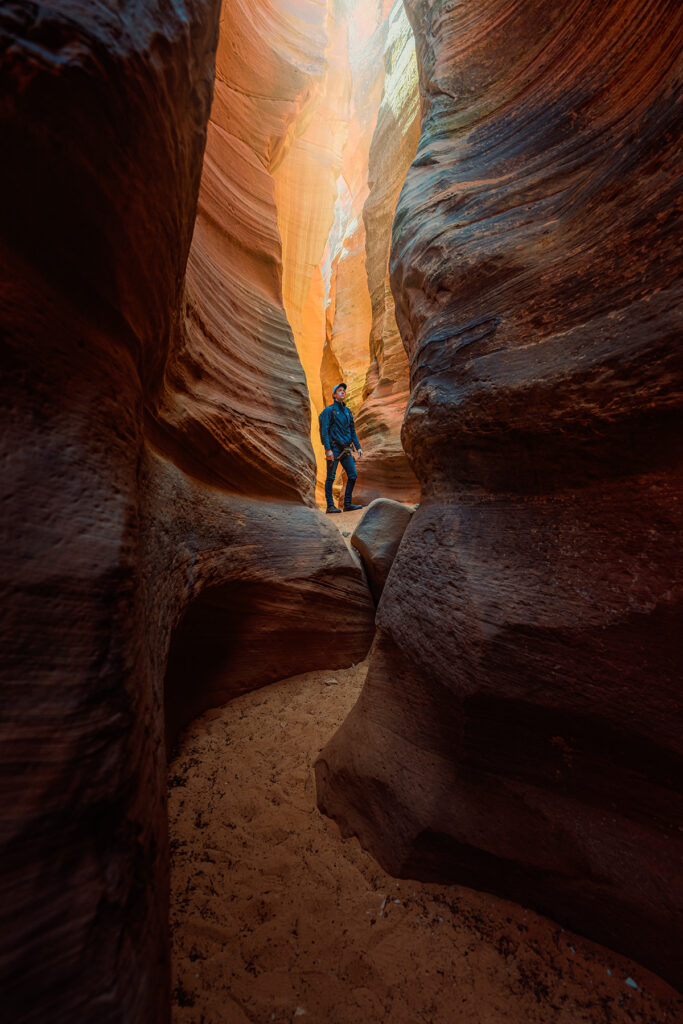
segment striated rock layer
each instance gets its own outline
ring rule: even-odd
[[[419,132],[419,101],[414,38],[401,0],[358,6],[349,25],[349,64],[351,84],[351,121],[338,186],[334,218],[322,264],[322,274],[326,284],[326,339],[321,369],[322,394],[330,402],[332,386],[343,378],[349,385],[347,400],[355,413],[364,454],[355,496],[365,503],[382,494],[403,501],[416,501],[420,490],[401,446],[400,430],[408,396],[408,364],[395,320],[388,268],[392,221],[401,186],[416,149]]]
[[[254,5],[235,1],[223,5],[216,65],[216,81],[193,240],[186,278],[185,326],[167,364],[163,387],[155,413],[155,443],[193,473],[238,493],[288,498],[314,504],[315,464],[310,444],[310,406],[305,374],[295,345],[283,294],[283,255],[273,169],[287,157],[297,134],[314,118],[324,92],[327,64],[324,54],[328,41],[326,7],[315,0],[299,0],[288,10],[262,0]]]
[[[365,226],[367,282],[371,301],[370,362],[364,382],[363,403],[358,412],[357,425],[364,443],[364,460],[356,494],[365,502],[381,496],[411,503],[419,500],[419,486],[403,450],[400,433],[409,392],[409,369],[406,354],[396,321],[389,271],[389,255],[394,214],[407,169],[416,151],[420,130],[415,43],[402,0],[393,7],[385,23],[384,59],[385,73],[382,97],[369,155],[368,176],[368,196],[363,207],[363,221]]]
[[[348,53],[348,23],[344,0],[333,0],[328,5],[316,5],[327,34],[323,62],[319,56],[321,71],[297,118],[290,123],[288,136],[271,163],[278,225],[282,242],[283,281],[283,302],[306,377],[311,414],[310,430],[319,486],[325,474],[325,459],[319,436],[318,417],[324,406],[320,371],[325,340],[326,294],[320,264],[333,220],[337,184],[351,123],[351,84]]]
[[[186,284],[184,329],[179,330],[148,431],[158,447],[196,476],[235,492],[290,497],[312,504],[316,476],[320,500],[326,467],[318,429],[318,416],[339,379],[348,379],[353,410],[373,391],[370,412],[361,419],[368,462],[361,476],[361,494],[388,492],[413,501],[418,488],[401,447],[399,434],[408,392],[405,354],[393,320],[393,300],[387,303],[390,230],[399,189],[417,144],[417,82],[413,37],[400,0],[357,4],[342,0],[299,0],[291,5],[226,3],[222,11],[215,93]],[[369,154],[379,143],[386,165],[371,184],[368,179]],[[371,231],[366,232],[365,200],[372,203]]]
[[[141,543],[139,470],[143,457],[143,402],[158,386],[178,319],[184,267],[190,242],[212,84],[219,5],[196,2],[175,5],[62,2],[47,8],[28,2],[0,8],[1,235],[2,430],[4,483],[2,559],[2,772],[12,798],[2,802],[2,980],[4,1016],[14,1021],[167,1021],[167,869],[161,681],[150,661],[164,658],[155,636],[148,637]]]
[[[0,843],[2,894],[0,958],[4,1017],[20,1024],[148,1024],[169,1020],[165,696],[171,732],[196,711],[275,677],[321,665],[348,665],[365,655],[375,614],[367,587],[334,527],[313,509],[313,472],[305,381],[282,305],[281,265],[272,189],[249,132],[262,131],[262,153],[276,149],[304,100],[311,70],[302,52],[300,72],[285,60],[287,28],[275,19],[271,59],[253,59],[259,74],[282,79],[284,102],[267,119],[218,89],[186,285],[183,279],[192,237],[212,90],[220,8],[208,1],[86,3],[65,0],[46,6],[20,0],[0,8],[0,252],[1,420],[3,443],[1,688],[0,759],[5,790]],[[238,11],[230,6],[222,14],[236,32],[223,38],[218,63],[237,39]],[[317,54],[313,29],[289,35]],[[261,35],[252,24],[237,48],[249,60],[248,41]],[[302,3],[303,17],[319,5]]]
[[[463,4],[409,0],[407,6],[417,39],[422,95],[422,137],[398,205],[393,237],[392,278],[399,323],[410,361],[412,390],[404,427],[404,443],[423,490],[379,605],[377,634],[363,695],[317,766],[320,803],[396,874],[455,880],[515,898],[638,960],[680,986],[683,931],[681,812],[680,588],[673,570],[680,564],[681,326],[676,221],[677,138],[676,59],[683,18],[678,5],[571,1],[559,10],[537,2]]]
[[[164,563],[158,540],[164,524],[158,521],[159,509],[174,507],[173,563],[163,582],[164,601],[155,607],[155,631],[167,641],[170,626],[176,626],[169,651],[164,690],[167,748],[172,744],[180,728],[206,708],[218,706],[240,694],[300,671],[354,664],[366,656],[374,635],[374,608],[362,571],[341,539],[338,529],[317,510],[276,501],[267,502],[207,492],[165,461],[151,457],[147,485],[154,497],[155,515],[145,524],[149,547],[156,554],[155,565]],[[196,549],[198,527],[202,549]]]

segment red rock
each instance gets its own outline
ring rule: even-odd
[[[366,242],[367,283],[372,304],[372,325],[370,335],[370,363],[365,376],[362,404],[357,414],[357,424],[364,444],[364,458],[356,488],[358,498],[366,502],[381,496],[412,504],[420,500],[420,488],[402,447],[400,434],[409,392],[409,364],[396,321],[389,271],[389,256],[392,228],[396,204],[419,138],[419,99],[413,37],[401,3],[394,6],[385,29],[391,42],[383,94],[369,156],[368,177],[368,195],[363,208]]]
[[[374,634],[374,607],[361,569],[346,547],[337,528],[321,512],[297,505],[207,494],[169,464],[155,461],[150,485],[158,508],[174,508],[176,544],[174,570],[164,582],[164,590],[175,597],[172,609],[164,608],[157,628],[163,637],[182,609],[183,618],[173,633],[164,688],[166,734],[169,747],[181,727],[206,708],[222,705],[234,697],[262,685],[306,671],[350,666],[365,658]],[[162,523],[152,525],[152,533],[161,530]],[[191,547],[200,539],[201,551]]]
[[[273,651],[254,651],[253,637],[272,626],[273,600],[301,648],[282,655],[283,674],[325,661],[346,664],[365,653],[375,616],[370,595],[342,540],[322,515],[286,499],[314,500],[306,388],[282,306],[276,223],[266,217],[272,197],[252,151],[236,134],[228,141],[214,118],[186,289],[183,282],[193,229],[212,86],[220,4],[188,0],[183,4],[85,4],[69,0],[48,6],[20,1],[0,8],[0,127],[3,143],[0,165],[0,332],[3,338],[0,415],[4,443],[1,559],[3,592],[1,761],[5,788],[1,838],[3,1016],[16,1023],[103,1024],[167,1022],[169,1013],[168,884],[164,678],[174,627],[187,639],[193,602],[229,592],[223,635],[232,642],[236,607],[250,647],[209,686],[205,676],[173,700],[175,726],[197,708],[273,678]],[[218,164],[228,151],[231,172],[251,171],[227,230],[229,202]],[[329,600],[312,617],[310,605],[324,590],[337,598],[332,631]]]
[[[571,4],[558,12],[538,3],[440,5],[414,0],[408,4],[422,70],[423,134],[400,199],[394,228],[392,282],[411,369],[411,395],[404,427],[405,447],[424,491],[378,608],[378,634],[363,696],[318,762],[319,803],[397,875],[455,880],[514,898],[636,959],[680,986],[683,921],[681,814],[680,590],[673,571],[680,562],[681,294],[674,214],[678,167],[673,97],[676,29],[669,4],[606,3],[598,8]]]
[[[262,31],[254,32],[254,6],[237,1],[223,6],[214,95],[195,226],[186,279],[185,330],[180,332],[166,368],[164,384],[155,412],[155,443],[195,476],[238,493],[314,502],[315,462],[310,442],[310,405],[306,379],[287,314],[292,259],[284,229],[290,216],[287,191],[274,173],[296,146],[297,124],[309,120],[321,93],[321,77],[325,73],[326,11],[313,0],[300,0],[289,13],[261,4]],[[308,25],[302,37],[300,22]]]

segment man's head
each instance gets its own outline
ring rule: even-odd
[[[345,383],[340,383],[334,387],[332,394],[333,399],[337,399],[344,402],[346,395],[347,387]]]

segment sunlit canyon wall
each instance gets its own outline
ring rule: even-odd
[[[249,688],[305,670],[360,661],[372,641],[374,608],[365,580],[335,527],[313,507],[315,463],[310,446],[308,389],[282,300],[282,257],[270,167],[324,71],[327,28],[317,3],[288,7],[291,24],[264,4],[245,10],[204,0],[34,4],[20,0],[0,6],[0,307],[3,489],[1,545],[2,627],[0,754],[4,793],[0,839],[3,1018],[17,1022],[104,1024],[167,1022],[169,1009],[166,745],[189,716]],[[250,91],[281,97],[269,110],[250,101]],[[196,219],[208,118],[212,109],[206,165]],[[213,91],[219,20],[218,89]],[[228,71],[233,49],[243,56]]]
[[[361,698],[317,764],[319,803],[397,875],[459,881],[509,896],[645,963],[680,987],[683,906],[680,821],[683,738],[680,685],[681,351],[680,221],[677,217],[681,6],[667,1],[546,4],[533,0],[432,3],[406,0],[417,43],[423,113],[421,141],[400,199],[393,231],[391,278],[412,380],[403,441],[422,488],[423,501],[411,520],[380,601],[369,673]]]
[[[349,383],[349,403],[357,415],[365,457],[357,493],[364,500],[381,493],[415,501],[420,491],[400,445],[400,429],[408,394],[408,365],[395,322],[388,272],[391,226],[398,194],[418,141],[418,94],[414,39],[401,1],[303,0],[291,6],[262,2],[223,4],[216,81],[195,231],[188,268],[185,343],[167,369],[162,411],[165,431],[176,457],[193,445],[203,449],[215,475],[235,489],[271,494],[286,490],[310,504],[315,481],[325,476],[324,454],[319,439],[318,416],[340,379]]]

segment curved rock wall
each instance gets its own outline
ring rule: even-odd
[[[282,150],[273,171],[279,229],[282,239],[284,304],[307,380],[311,413],[310,434],[317,465],[318,484],[325,474],[325,460],[319,437],[318,417],[324,406],[320,370],[325,340],[326,292],[321,270],[321,261],[333,220],[337,184],[351,123],[351,83],[348,55],[348,27],[343,0],[334,0],[319,11],[326,16],[327,43],[325,49],[324,74],[302,117],[292,124],[287,148]]]
[[[399,433],[407,396],[407,363],[393,319],[393,299],[387,304],[390,228],[399,189],[417,143],[417,86],[413,37],[400,0],[360,4],[344,0],[300,0],[290,7],[262,2],[257,5],[226,4],[222,13],[216,83],[197,216],[186,281],[185,329],[179,331],[149,431],[157,446],[199,479],[242,493],[292,497],[312,504],[314,475],[320,484],[326,472],[317,421],[335,383],[343,377],[350,383],[350,404],[356,411],[372,389],[371,411],[360,419],[367,456],[358,491],[367,498],[382,490],[413,500],[418,488],[401,448]],[[377,137],[387,169],[375,167],[374,196],[368,186],[369,151]],[[383,296],[370,299],[369,276],[383,281]],[[367,199],[373,206],[369,236],[363,210]],[[312,464],[309,434],[317,469]],[[383,334],[388,338],[385,361]]]
[[[409,367],[404,347],[396,322],[389,272],[389,257],[394,214],[407,169],[416,151],[420,132],[419,101],[414,37],[402,2],[395,3],[385,23],[384,58],[385,75],[381,102],[369,155],[368,174],[368,196],[363,207],[363,220],[365,228],[367,280],[371,302],[370,363],[366,373],[361,406],[357,416],[357,425],[364,444],[364,459],[356,494],[366,501],[382,496],[406,502],[420,501],[419,485],[403,450],[400,433],[409,393]]]
[[[680,881],[681,757],[683,750],[678,654],[681,595],[673,570],[680,560],[681,300],[676,224],[677,153],[676,42],[683,28],[680,6],[671,3],[571,2],[558,9],[539,2],[430,3],[407,2],[418,45],[423,113],[421,144],[399,201],[393,236],[392,283],[412,377],[403,441],[424,492],[384,589],[368,679],[360,701],[318,762],[319,802],[396,874],[463,881],[526,903],[639,960],[680,986],[683,898]]]
[[[166,460],[152,453],[146,458],[144,484],[150,500],[145,509],[144,528],[145,545],[150,553],[147,589],[152,598],[149,609],[150,633],[159,637],[159,673],[165,673],[163,700],[167,747],[171,746],[181,728],[207,708],[223,705],[234,697],[271,682],[313,670],[357,663],[366,657],[374,635],[374,607],[362,570],[341,539],[339,530],[318,511],[291,502],[258,500],[211,491],[192,480]],[[168,507],[175,511],[172,531],[165,519]],[[168,558],[169,532],[173,557]]]
[[[4,617],[2,628],[2,770],[11,797],[3,802],[2,859],[3,1014],[13,1021],[167,1021],[167,883],[163,720],[158,712],[160,679],[151,671],[142,581],[139,470],[143,457],[143,401],[158,387],[181,302],[183,272],[191,236],[211,92],[219,6],[196,1],[183,6],[147,4],[10,4],[0,8],[1,229],[2,417],[5,493],[1,556]]]
[[[167,369],[157,414],[156,443],[192,472],[238,493],[290,498],[313,504],[315,466],[310,444],[310,409],[306,379],[291,328],[299,328],[291,309],[300,298],[292,279],[291,231],[283,235],[287,269],[283,270],[283,248],[278,221],[278,200],[274,168],[295,165],[302,132],[315,130],[326,89],[328,64],[324,56],[329,41],[327,8],[314,0],[300,0],[290,8],[262,1],[257,4],[225,3],[222,9],[214,94],[197,216],[186,278],[185,326]],[[302,195],[296,213],[305,218],[306,208]]]
[[[335,205],[335,216],[322,266],[327,295],[326,340],[321,371],[323,396],[329,403],[333,386],[343,378],[349,385],[347,400],[354,411],[364,454],[355,494],[364,503],[382,494],[404,501],[417,501],[420,489],[401,447],[400,430],[408,395],[408,365],[394,315],[388,268],[392,223],[399,192],[416,148],[419,133],[417,73],[414,38],[401,0],[378,2],[361,6],[349,22],[352,116]]]
[[[362,659],[372,635],[374,608],[365,583],[336,529],[300,501],[314,501],[306,383],[283,308],[279,243],[271,178],[265,171],[301,110],[327,38],[316,22],[297,34],[264,5],[260,11],[225,8],[218,67],[235,46],[265,95],[269,78],[285,98],[256,108],[237,77],[223,80],[215,98],[197,222],[192,239],[213,80],[220,8],[209,1],[88,3],[65,0],[46,6],[19,0],[0,7],[0,253],[1,419],[3,442],[1,682],[3,705],[0,745],[5,799],[1,813],[3,1016],[19,1024],[105,1024],[167,1022],[169,1009],[165,700],[174,729],[192,712],[229,697],[246,682],[256,686],[273,679],[272,651],[254,646],[254,636],[272,632],[273,602],[290,632],[291,650],[282,654],[282,673]],[[267,16],[281,35],[266,57],[258,47]],[[208,637],[192,627],[198,607],[214,609]],[[169,648],[176,628],[168,685],[163,693]],[[193,675],[177,675],[183,656]]]

